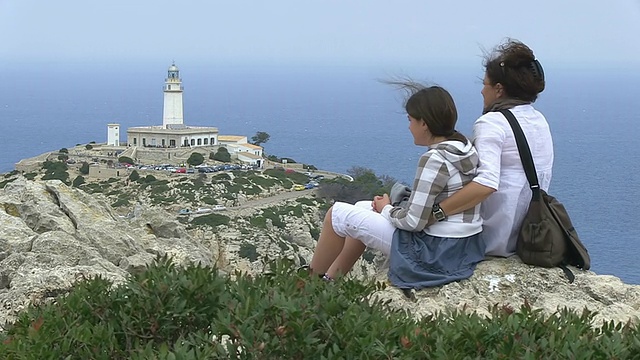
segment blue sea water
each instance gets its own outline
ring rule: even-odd
[[[417,160],[424,149],[413,145],[402,103],[402,94],[378,80],[405,75],[439,84],[450,90],[458,106],[460,131],[468,135],[482,107],[480,67],[418,69],[393,74],[388,69],[332,67],[319,68],[283,67],[183,66],[179,65],[184,87],[184,114],[187,125],[216,126],[224,134],[253,136],[257,131],[267,131],[272,137],[264,146],[267,153],[287,157],[328,170],[344,172],[353,166],[364,166],[406,182],[412,181]],[[565,204],[582,239],[590,251],[593,270],[600,274],[613,274],[628,283],[640,284],[640,272],[634,259],[640,252],[640,153],[635,146],[640,134],[635,103],[640,96],[640,73],[613,69],[568,70],[546,66],[547,88],[535,105],[546,115],[552,129],[556,157],[551,192]],[[167,66],[160,67],[130,66],[106,66],[54,67],[19,65],[5,66],[0,94],[0,142],[3,146],[0,172],[9,172],[20,159],[80,143],[106,141],[107,123],[120,123],[122,127],[162,124],[162,90]]]

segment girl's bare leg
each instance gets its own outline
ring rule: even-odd
[[[314,274],[325,274],[329,268],[331,266],[342,251],[345,244],[345,238],[341,237],[334,231],[331,218],[332,212],[332,208],[330,208],[325,216],[322,228],[311,262],[310,266]]]
[[[326,272],[327,275],[331,278],[335,278],[347,274],[351,269],[355,263],[361,256],[367,247],[360,241],[350,237],[346,237],[344,243],[342,250]]]

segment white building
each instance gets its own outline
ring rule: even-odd
[[[112,146],[120,146],[119,133],[120,135],[120,124],[110,123],[112,124],[107,124],[108,128],[107,141],[107,145]]]
[[[210,146],[218,145],[218,129],[215,127],[204,127],[188,126],[184,124],[183,109],[183,89],[178,67],[173,64],[168,68],[168,73],[163,90],[164,94],[163,119],[162,125],[150,126],[132,127],[127,129],[127,146],[148,147],[166,148]]]

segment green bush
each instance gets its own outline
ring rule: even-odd
[[[254,174],[250,174],[247,178],[249,181],[256,185],[260,186],[265,189],[267,189],[274,186],[276,184],[280,182],[272,178],[269,178],[262,176]]]
[[[122,156],[118,158],[118,162],[120,163],[124,163],[132,165],[135,163],[133,159],[129,157],[125,156]]]
[[[206,225],[211,227],[215,227],[221,225],[228,225],[230,221],[229,217],[225,215],[212,213],[214,214],[209,214],[193,218],[190,224],[193,226],[202,226]]]
[[[212,177],[212,182],[215,181],[220,181],[231,180],[231,176],[229,174],[225,173],[218,173]]]
[[[201,165],[204,161],[204,156],[201,154],[197,152],[193,152],[187,160],[187,162],[190,166],[194,166]]]
[[[74,187],[78,187],[83,184],[85,183],[85,178],[81,175],[79,175],[73,180],[72,185]]]
[[[315,206],[316,204],[316,202],[312,199],[304,197],[299,197],[301,198],[296,198],[296,201],[304,205],[311,206]]]
[[[229,162],[231,161],[231,157],[227,149],[223,147],[220,147],[214,155],[213,159],[218,161],[225,162]]]
[[[273,225],[274,226],[285,229],[285,225],[280,216],[281,210],[280,212],[278,208],[269,208],[263,209],[263,213],[262,215],[263,217],[271,220]]]
[[[37,175],[37,173],[31,172],[29,173],[24,174],[24,177],[29,180],[33,180]]]
[[[134,169],[129,175],[128,179],[131,181],[136,181],[141,178],[140,177],[139,173]]]
[[[381,283],[363,282],[345,278],[335,282],[327,283],[305,271],[297,271],[290,261],[269,262],[266,274],[254,276],[238,273],[231,277],[223,277],[216,269],[199,266],[177,267],[165,258],[158,258],[154,264],[130,276],[126,284],[114,287],[110,281],[99,277],[76,283],[68,294],[58,297],[55,302],[28,307],[0,337],[0,359],[359,359],[636,359],[640,352],[639,327],[610,322],[597,326],[590,326],[594,315],[586,310],[580,314],[562,310],[551,316],[545,316],[525,303],[519,310],[497,305],[490,308],[491,318],[453,311],[414,319],[410,313],[393,309],[387,301],[378,300],[371,294],[386,287]]]
[[[89,172],[89,164],[87,162],[83,162],[79,169],[80,173],[84,175],[87,175]]]
[[[11,178],[1,181],[0,184],[0,189],[5,187],[8,183],[15,181],[17,178],[13,177],[15,178]]]
[[[284,179],[290,180],[298,184],[304,184],[308,182],[308,177],[304,174],[299,172],[293,171],[289,172],[277,169],[266,169],[263,173],[270,176],[275,177],[281,180],[286,180]]]
[[[60,180],[66,184],[69,184],[69,175],[67,171],[68,167],[67,167],[66,163],[59,161],[45,161],[43,164],[43,169],[45,170],[45,174],[43,175],[42,180],[48,180],[55,179]]]
[[[256,247],[254,244],[247,242],[242,242],[239,249],[238,255],[242,258],[248,259],[251,262],[256,261],[258,258]]]
[[[86,150],[92,150],[93,148],[94,147],[90,144],[86,144],[85,147]]]
[[[120,198],[113,203],[110,205],[114,208],[122,206],[127,206],[130,204],[128,198]]]
[[[150,174],[149,174],[144,177],[145,178],[141,178],[140,177],[139,182],[147,184],[150,184],[157,181],[156,177]]]
[[[68,149],[66,148],[62,148],[57,152],[61,153],[68,154]]]

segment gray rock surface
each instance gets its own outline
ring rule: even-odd
[[[576,277],[571,285],[560,268],[545,269],[524,264],[514,255],[510,258],[491,258],[479,264],[474,274],[470,279],[452,283],[439,287],[415,292],[416,301],[411,301],[398,289],[389,287],[374,294],[380,298],[391,300],[391,306],[407,310],[419,317],[451,309],[474,311],[481,315],[490,316],[489,308],[495,305],[501,306],[505,305],[517,310],[527,301],[533,309],[540,309],[546,314],[551,314],[564,307],[579,312],[586,308],[597,313],[593,319],[594,325],[601,325],[603,321],[628,322],[637,323],[640,318],[640,286],[624,284],[619,278],[612,276],[598,275],[590,271],[584,271],[571,267]],[[378,280],[385,280],[384,274],[378,274]]]
[[[14,320],[17,313],[31,303],[45,301],[65,293],[75,281],[98,275],[121,284],[130,272],[141,269],[158,255],[170,255],[178,265],[196,262],[217,267],[224,273],[233,275],[236,270],[253,274],[264,271],[268,260],[283,257],[291,259],[298,265],[309,262],[316,243],[310,232],[320,229],[321,221],[317,208],[307,206],[300,215],[288,214],[277,227],[269,218],[262,228],[251,225],[251,220],[279,207],[293,208],[301,204],[295,201],[298,196],[312,196],[309,192],[290,192],[248,201],[223,213],[231,219],[228,225],[220,225],[215,228],[189,228],[177,221],[175,211],[170,213],[159,207],[139,204],[125,216],[116,215],[102,194],[90,195],[78,189],[69,187],[56,180],[44,181],[29,181],[21,177],[0,189],[0,324]],[[584,307],[597,312],[594,323],[606,320],[637,322],[640,315],[640,286],[624,284],[616,277],[575,270],[577,280],[570,285],[560,269],[545,269],[524,265],[515,257],[507,259],[490,259],[480,264],[471,279],[417,292],[415,302],[408,300],[400,290],[390,287],[373,295],[391,300],[391,305],[407,310],[418,317],[452,308],[488,315],[492,305],[507,305],[517,310],[525,301],[546,313],[552,313],[565,306],[580,312]],[[383,258],[378,254],[372,261],[358,260],[350,276],[387,281]]]
[[[213,258],[209,249],[187,235],[184,229],[160,209],[139,209],[139,218],[130,220],[117,216],[104,199],[67,186],[57,180],[36,182],[20,178],[8,184],[0,192],[0,324],[14,319],[16,314],[31,302],[45,301],[67,291],[76,280],[100,275],[117,283],[123,282],[130,271],[142,267],[159,255],[169,254],[178,265],[196,262],[211,266]]]

